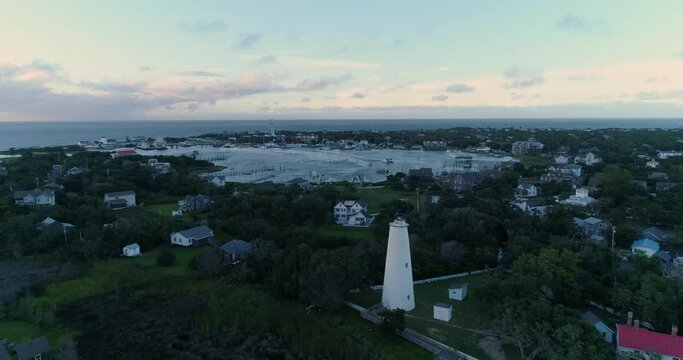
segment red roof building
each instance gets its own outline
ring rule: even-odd
[[[644,328],[630,326],[617,324],[617,349],[620,354],[622,351],[629,352],[637,352],[642,354],[647,353],[655,353],[661,355],[663,359],[667,360],[674,359],[683,359],[683,337],[670,334],[654,332]]]
[[[122,149],[124,150],[119,150],[112,154],[112,158],[115,158],[127,156],[137,155],[137,153],[135,150],[129,149]]]

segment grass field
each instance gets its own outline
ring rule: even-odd
[[[21,343],[29,341],[42,336],[47,336],[51,344],[57,344],[59,341],[59,332],[55,330],[43,328],[28,322],[9,320],[0,320],[0,338],[5,338],[14,343]]]
[[[490,309],[476,300],[472,293],[472,288],[482,281],[488,275],[483,274],[419,285],[414,287],[416,303],[416,308],[406,314],[406,323],[408,327],[458,350],[483,360],[492,358],[479,345],[480,341],[488,336],[477,332],[477,330],[486,332],[490,330]],[[381,302],[381,291],[365,291],[353,297],[352,301],[362,306],[368,307]],[[433,319],[433,305],[438,302],[452,304],[452,318],[450,322],[445,322]],[[468,282],[468,294],[464,301],[452,300],[448,298],[448,287],[454,283]],[[507,359],[519,359],[519,355],[513,347],[504,344],[502,348]]]
[[[400,200],[409,201],[414,203],[416,198],[416,194],[412,192],[392,190],[385,188],[374,189],[358,188],[356,191],[356,195],[362,200],[368,203],[368,212],[373,213],[380,211],[380,205],[395,200]]]

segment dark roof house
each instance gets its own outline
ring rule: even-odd
[[[50,350],[50,345],[48,339],[45,337],[40,337],[29,342],[15,345],[14,350],[16,352],[18,360],[47,360],[47,355]]]
[[[239,261],[244,259],[252,249],[252,244],[248,242],[241,240],[234,239],[220,246],[220,249],[224,252],[226,260],[232,263]]]

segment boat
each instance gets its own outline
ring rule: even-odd
[[[393,159],[391,158],[387,158],[383,161],[387,164],[393,164]]]

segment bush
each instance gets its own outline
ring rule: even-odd
[[[157,256],[156,261],[157,265],[160,266],[167,267],[173,265],[176,259],[176,257],[174,253],[168,250],[164,250]]]

